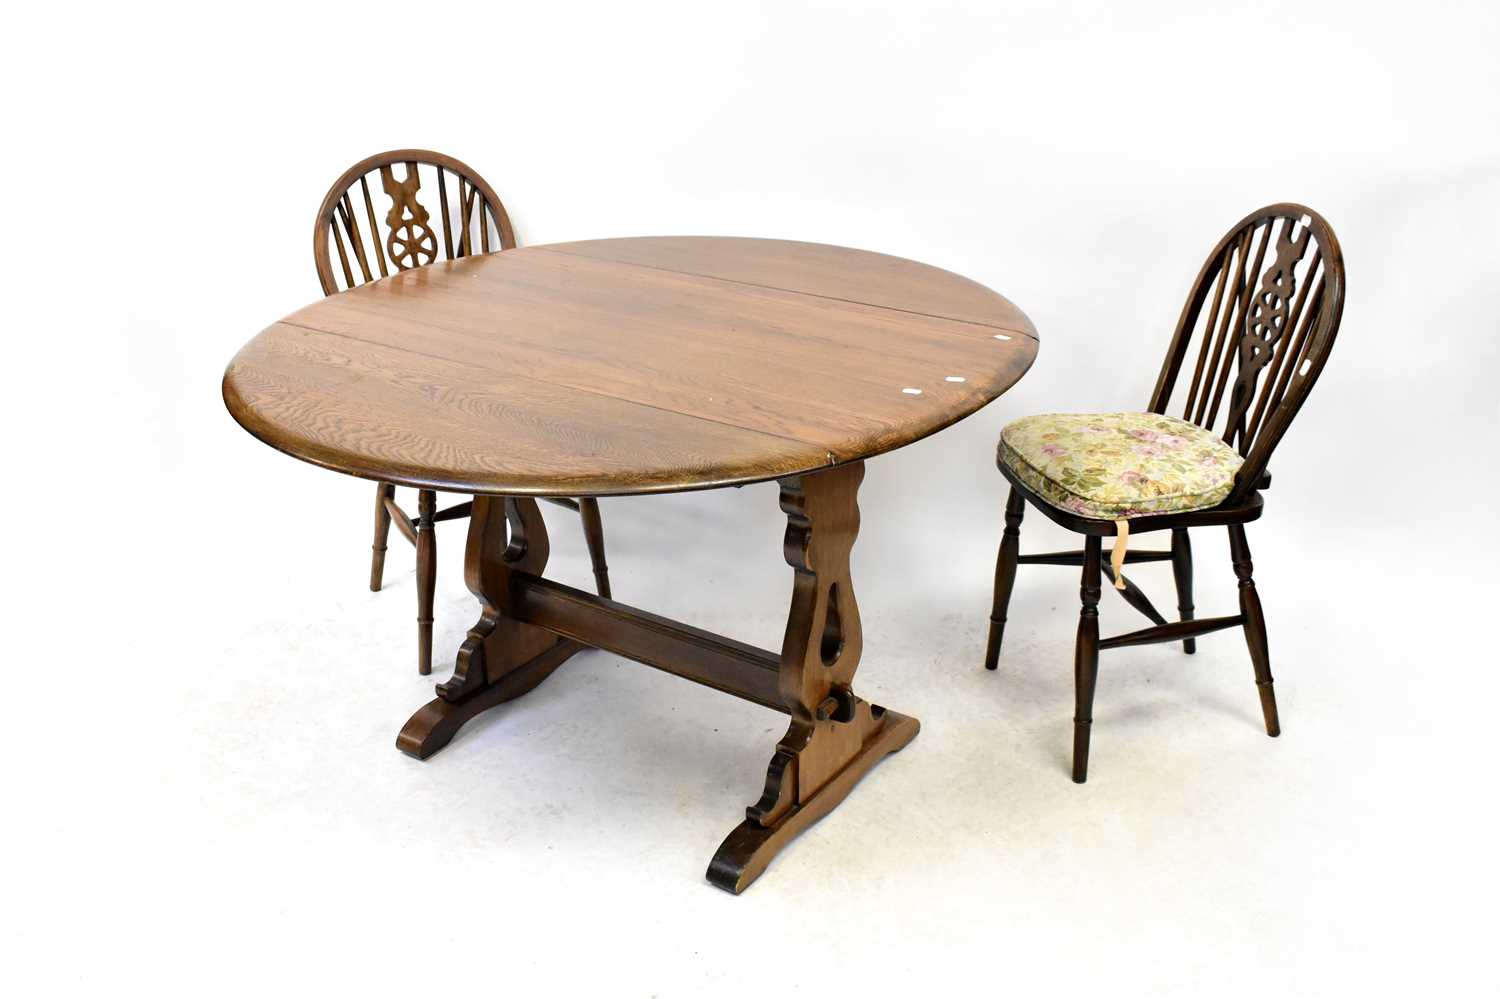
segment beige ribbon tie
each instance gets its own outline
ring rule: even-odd
[[[1123,567],[1127,550],[1129,534],[1129,521],[1123,519],[1114,521],[1117,531],[1117,537],[1111,552],[1110,561],[1112,572],[1114,576],[1114,585],[1117,590],[1122,590],[1126,588],[1123,573]]]

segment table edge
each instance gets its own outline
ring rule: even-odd
[[[726,474],[695,481],[612,485],[605,483],[569,488],[444,478],[440,476],[378,471],[349,453],[330,448],[328,458],[298,452],[270,434],[271,425],[255,419],[256,410],[246,405],[233,384],[232,375],[238,352],[226,367],[221,380],[221,397],[231,418],[252,437],[276,451],[311,465],[366,480],[413,488],[471,495],[523,496],[536,498],[557,497],[596,497],[656,495],[734,487],[792,478],[884,455],[919,442],[979,412],[1003,396],[1030,371],[1039,350],[1039,341],[1033,337],[1025,338],[1030,350],[1024,364],[1005,388],[969,409],[956,409],[918,435],[889,447],[842,459],[828,450],[829,461],[770,473],[760,470]],[[687,414],[677,414],[689,419],[701,419]]]

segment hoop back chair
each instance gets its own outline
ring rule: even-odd
[[[1244,527],[1263,513],[1262,491],[1271,485],[1267,463],[1322,372],[1339,329],[1345,294],[1344,264],[1337,238],[1322,217],[1303,205],[1284,203],[1264,207],[1239,221],[1208,254],[1181,314],[1146,413],[1031,417],[1008,424],[1001,437],[997,464],[1011,485],[997,567],[985,667],[996,669],[1018,564],[1082,566],[1081,610],[1075,648],[1074,782],[1086,780],[1099,651],[1133,645],[1182,641],[1185,653],[1193,654],[1197,636],[1232,627],[1244,629],[1269,737],[1280,733],[1265,624]],[[1192,593],[1193,568],[1188,529],[1203,526],[1227,526],[1239,594],[1239,614],[1195,620]],[[1058,524],[1086,537],[1083,550],[1020,555],[1019,532],[1027,502]],[[1179,621],[1169,623],[1122,571],[1125,564],[1170,560],[1177,590]],[[1102,572],[1125,600],[1153,623],[1145,629],[1101,639],[1097,624]],[[1125,551],[1127,535],[1170,529],[1169,551]],[[1102,537],[1117,537],[1112,561],[1101,560]]]
[[[372,155],[346,170],[324,196],[315,221],[313,248],[317,273],[326,296],[396,273],[444,260],[515,248],[517,242],[503,205],[487,182],[464,163],[435,151],[404,149]],[[436,574],[436,523],[470,516],[472,500],[438,511],[434,490],[418,490],[418,515],[415,521],[395,502],[395,485],[377,482],[370,590],[380,591],[390,524],[416,548],[418,595],[418,670],[425,675],[431,672],[433,609]],[[601,515],[595,498],[548,500],[580,513],[599,595],[610,597]],[[437,206],[441,237],[433,228],[434,217],[422,201]]]

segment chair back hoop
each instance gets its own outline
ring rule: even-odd
[[[318,276],[325,294],[332,294],[404,270],[444,260],[515,247],[515,239],[506,211],[490,185],[466,164],[431,150],[401,149],[370,156],[346,170],[332,186],[320,205],[315,223],[313,247]],[[436,220],[428,206],[437,207]]]
[[[1320,375],[1339,329],[1346,284],[1341,250],[1334,232],[1317,212],[1300,204],[1281,202],[1252,212],[1233,227],[1210,253],[1183,308],[1149,407],[1152,412],[1173,415],[1217,433],[1245,458],[1226,505],[1241,503],[1256,488],[1270,457]],[[1191,377],[1178,383],[1188,357],[1195,361]]]

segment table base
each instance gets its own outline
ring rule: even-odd
[[[710,862],[706,878],[717,887],[738,894],[758,878],[781,850],[801,832],[829,813],[851,792],[860,779],[889,754],[904,748],[919,732],[918,720],[862,701],[857,700],[857,720],[846,727],[855,729],[851,746],[825,747],[821,750],[842,767],[807,797],[799,799],[799,782],[796,772],[801,756],[778,749],[768,772],[766,794],[761,804],[747,808],[747,818],[727,836]],[[776,803],[770,810],[761,809],[767,799]]]
[[[784,548],[794,572],[793,594],[782,651],[777,654],[542,578],[549,551],[545,527],[534,499],[511,497],[476,497],[465,559],[466,582],[481,604],[481,616],[460,647],[453,676],[437,687],[438,697],[411,716],[396,740],[400,751],[424,760],[448,743],[464,723],[484,710],[533,690],[567,659],[588,647],[606,650],[787,713],[792,719],[772,758],[761,799],[746,809],[746,818],[723,842],[706,872],[710,883],[737,894],[755,880],[793,837],[831,811],[880,760],[908,744],[920,729],[917,720],[866,702],[853,694],[852,683],[862,650],[860,621],[849,576],[849,553],[858,530],[857,491],[864,465],[858,462],[782,481],[781,504],[789,519]]]

